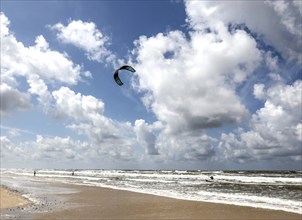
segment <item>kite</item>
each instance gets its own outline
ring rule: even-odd
[[[127,70],[131,72],[135,72],[136,70],[132,67],[128,65],[123,65],[125,66],[122,66],[115,71],[114,74],[114,79],[116,83],[120,86],[124,85],[123,84],[123,83],[119,77],[119,70]]]

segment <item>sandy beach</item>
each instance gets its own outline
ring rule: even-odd
[[[53,208],[51,203],[47,203],[47,197],[44,197],[45,201],[42,201],[42,204],[49,204],[43,207],[37,208],[12,209],[20,206],[24,207],[28,204],[28,200],[24,199],[20,194],[2,187],[1,190],[1,219],[10,219],[14,215],[13,219],[31,219],[35,220],[46,219],[122,219],[284,219],[293,219],[302,220],[302,215],[288,212],[239,206],[193,201],[182,200],[146,194],[114,189],[91,186],[81,186],[65,184],[53,184],[57,187],[63,188],[72,193],[60,194],[58,198],[65,201],[59,207]],[[2,214],[6,209],[11,209],[9,217]]]
[[[1,186],[0,191],[0,195],[1,199],[0,202],[0,209],[2,210],[10,208],[22,207],[25,206],[30,203],[29,200],[25,199],[21,194],[15,191],[13,191]]]
[[[119,219],[284,219],[297,219],[301,220],[302,215],[281,211],[277,211],[265,209],[245,207],[229,205],[181,200],[157,196],[146,194],[106,188],[83,186],[65,185],[65,187],[70,187],[78,191],[77,193],[65,194],[69,206],[67,209],[57,210],[50,212],[36,215],[33,219]]]

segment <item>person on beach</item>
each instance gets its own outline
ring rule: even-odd
[[[36,171],[34,171],[34,176],[36,176]]]
[[[74,172],[72,172],[72,176],[74,176]]]

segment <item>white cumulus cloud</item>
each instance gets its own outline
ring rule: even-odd
[[[266,93],[266,100],[263,108],[259,109],[253,116],[251,121],[250,130],[248,131],[241,130],[237,133],[222,134],[220,146],[226,158],[236,160],[243,162],[250,160],[268,159],[272,160],[278,158],[278,160],[301,160],[301,156],[302,145],[301,138],[302,96],[302,80],[298,80],[292,85],[275,85],[268,89]]]
[[[82,66],[73,63],[69,58],[67,54],[50,49],[49,45],[45,38],[41,35],[37,36],[35,41],[35,45],[26,47],[22,42],[18,41],[14,35],[9,29],[10,22],[3,12],[1,12],[1,78],[1,82],[9,86],[16,91],[19,86],[20,86],[17,77],[24,77],[26,80],[29,87],[28,94],[35,95],[37,96],[40,103],[47,109],[52,100],[48,85],[54,86],[55,84],[60,85],[60,84],[75,85],[80,81],[82,77],[91,77],[91,74],[87,71],[83,71]],[[21,95],[19,99],[25,100],[20,91],[19,95]]]
[[[156,136],[153,132],[152,126],[151,126],[143,120],[141,119],[135,121],[135,130],[137,138],[139,143],[145,147],[145,152],[150,155],[155,155],[159,154],[158,151],[155,146],[156,142]]]
[[[2,150],[1,155],[2,159],[6,161],[11,160],[17,161],[21,159],[26,163],[29,163],[34,160],[41,161],[46,161],[49,163],[53,163],[53,165],[58,162],[68,162],[77,160],[86,161],[87,152],[89,149],[89,143],[77,140],[73,140],[69,137],[57,137],[59,136],[51,137],[44,137],[40,135],[37,135],[35,140],[26,141],[18,143],[16,143],[11,139],[6,136],[0,136]]]
[[[55,102],[57,113],[55,113],[59,116],[67,116],[73,118],[77,121],[86,120],[95,120],[103,114],[104,110],[104,103],[92,96],[86,96],[79,93],[76,93],[67,87],[61,87],[60,89],[52,92]]]
[[[262,100],[263,98],[264,100],[266,96],[265,89],[264,91],[265,85],[263,84],[256,84],[254,85],[254,89],[253,93],[256,98]]]
[[[236,158],[241,162],[253,158],[262,159],[290,155],[296,160],[300,156],[294,156],[299,150],[299,145],[297,132],[300,127],[301,109],[299,98],[299,82],[285,86],[281,77],[279,65],[280,57],[276,56],[275,49],[288,61],[294,61],[301,62],[299,54],[301,50],[301,33],[292,28],[301,26],[301,14],[293,5],[302,5],[298,2],[283,2],[284,15],[275,3],[236,1],[232,2],[216,1],[186,1],[185,6],[190,30],[187,35],[178,30],[161,33],[149,37],[143,36],[136,40],[132,58],[132,62],[137,72],[133,87],[143,94],[143,102],[148,109],[154,113],[157,119],[162,125],[156,138],[152,136],[151,144],[156,139],[154,147],[159,153],[175,160],[205,160],[216,157],[226,151],[227,157]],[[258,78],[256,70],[265,66],[269,78],[272,82],[266,86],[266,82],[256,83],[251,91],[255,98],[265,102],[264,107],[259,109],[256,113],[250,113],[243,103],[248,102],[238,92],[248,79],[254,80]],[[216,148],[220,140],[207,135],[207,128],[222,128],[231,125],[240,125],[241,123],[250,124],[252,130],[245,132],[241,129],[236,133],[222,134],[221,139],[224,147]],[[270,149],[266,154],[262,154],[257,150],[261,145],[263,149]],[[288,141],[292,147],[286,151]],[[257,11],[257,16],[254,15],[253,11]],[[144,124],[137,121],[138,125]]]
[[[76,93],[67,87],[63,87],[55,91],[52,94],[55,101],[55,107],[56,111],[55,114],[59,117],[66,117],[73,120],[66,127],[80,134],[86,136],[91,144],[92,148],[90,152],[91,153],[90,157],[93,158],[97,156],[108,156],[108,158],[113,158],[121,160],[133,160],[138,158],[134,148],[138,146],[135,133],[131,123],[127,122],[119,122],[107,117],[104,115],[105,107],[104,103],[100,100],[92,96],[87,96],[80,93]]]
[[[259,63],[261,55],[256,47],[256,43],[248,34],[243,31],[238,31],[234,33],[228,32],[226,26],[220,25],[217,29],[217,33],[204,33],[197,31],[191,33],[191,40],[188,40],[180,31],[172,31],[165,35],[161,34],[149,38],[145,37],[141,37],[136,43],[137,47],[136,51],[136,61],[135,65],[139,79],[137,87],[140,91],[146,92],[143,99],[146,106],[152,110],[160,121],[166,124],[168,130],[172,132],[184,131],[214,127],[218,127],[228,124],[235,124],[241,122],[247,114],[247,110],[241,103],[240,99],[236,94],[235,90],[237,85],[244,81],[253,71]],[[166,57],[168,52],[171,57]]]
[[[57,32],[57,38],[64,43],[73,45],[85,51],[88,59],[100,62],[104,59],[111,59],[114,55],[106,48],[109,42],[109,38],[100,31],[93,22],[84,22],[80,20],[73,20],[69,22],[67,26],[63,25],[62,23],[58,23],[50,27]]]
[[[4,83],[1,83],[0,86],[0,112],[2,116],[5,115],[9,114],[13,111],[21,109],[25,110],[30,108],[31,106],[30,99],[30,95],[26,93],[23,93],[19,91]]]
[[[253,32],[261,36],[266,43],[276,48],[285,58],[290,57],[291,60],[297,60],[301,63],[302,36],[301,27],[302,27],[301,12],[302,5],[301,1],[186,1],[185,4],[188,17],[187,20],[192,27],[196,29],[205,31],[207,28],[211,28],[209,25],[215,24],[217,21],[221,21],[227,24],[245,25]],[[257,16],[255,16],[255,12],[257,12]]]

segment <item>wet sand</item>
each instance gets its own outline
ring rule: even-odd
[[[63,195],[68,206],[45,213],[38,213],[34,215],[33,219],[90,219],[284,219],[293,219],[302,220],[302,215],[288,212],[231,205],[182,200],[175,199],[134,192],[89,186],[59,185],[70,188],[78,192]]]
[[[46,219],[50,220],[57,219],[149,219],[284,219],[293,219],[302,220],[302,215],[288,212],[231,205],[182,200],[140,193],[90,186],[81,186],[65,184],[45,184],[45,189],[52,187],[57,187],[61,191],[56,195],[45,194],[39,206],[35,205],[30,205],[28,200],[22,197],[20,193],[1,187],[1,214],[1,219],[30,219],[39,220]],[[8,210],[9,215],[2,215]],[[54,195],[57,200],[52,200]],[[62,195],[62,189],[66,192]],[[55,203],[50,201],[56,201]]]
[[[10,208],[22,207],[27,205],[31,202],[25,198],[19,193],[15,191],[7,189],[6,187],[1,186],[0,191],[0,195],[1,199],[0,202],[0,210],[2,210]]]

